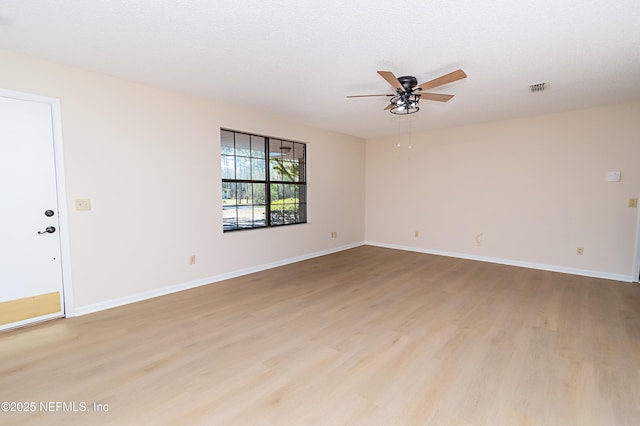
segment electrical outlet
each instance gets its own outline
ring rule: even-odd
[[[584,248],[582,247],[577,247],[576,252],[577,255],[583,255],[584,251]]]
[[[637,208],[638,206],[638,198],[629,198],[628,201],[628,207],[631,208]]]
[[[76,199],[75,202],[75,207],[77,211],[90,211],[91,209],[91,200],[89,199]]]
[[[414,233],[414,237],[418,238],[419,236],[419,231],[415,231]]]
[[[189,261],[190,265],[194,265],[196,262],[196,257],[195,255],[191,255]]]
[[[331,234],[331,238],[337,238],[337,233],[336,231],[332,231]]]

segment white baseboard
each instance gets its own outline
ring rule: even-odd
[[[526,262],[508,259],[486,257],[462,253],[427,249],[369,241],[365,241],[347,245],[260,265],[170,286],[165,287],[79,307],[75,307],[72,315],[67,317],[84,315],[177,292],[234,278],[253,273],[313,258],[346,250],[360,246],[365,245],[451,257],[527,268],[619,281],[632,282],[634,278],[630,275],[613,274],[599,271],[587,270]]]
[[[401,250],[451,257],[492,263],[556,272],[618,281],[629,282],[633,282],[633,277],[629,275],[614,274],[598,271],[588,270],[550,265],[533,263],[507,259],[480,256],[469,254],[428,249],[406,246],[369,241],[365,241],[365,245]]]
[[[73,310],[73,315],[67,315],[68,317],[84,315],[120,306],[145,300],[201,286],[210,284],[237,277],[285,265],[317,257],[342,251],[364,245],[365,241],[351,244],[307,254],[270,263],[256,266],[214,276],[204,278],[188,282],[147,291],[88,305],[77,307]]]

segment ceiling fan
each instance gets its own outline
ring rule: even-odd
[[[454,95],[431,93],[426,91],[468,77],[463,70],[459,69],[419,85],[416,78],[412,76],[406,76],[396,77],[391,71],[377,71],[379,75],[383,78],[396,90],[396,94],[357,95],[351,96],[347,96],[347,98],[373,97],[380,96],[390,97],[390,103],[383,110],[389,110],[394,114],[411,114],[419,111],[419,100],[423,99],[441,102],[448,102]]]

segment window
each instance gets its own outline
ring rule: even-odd
[[[279,226],[302,223],[306,223],[306,145],[303,143],[221,129],[221,151],[223,228],[224,232],[249,229]]]

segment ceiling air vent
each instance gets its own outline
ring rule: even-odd
[[[529,86],[531,92],[541,92],[549,89],[549,82],[543,82],[539,83],[533,84]]]

